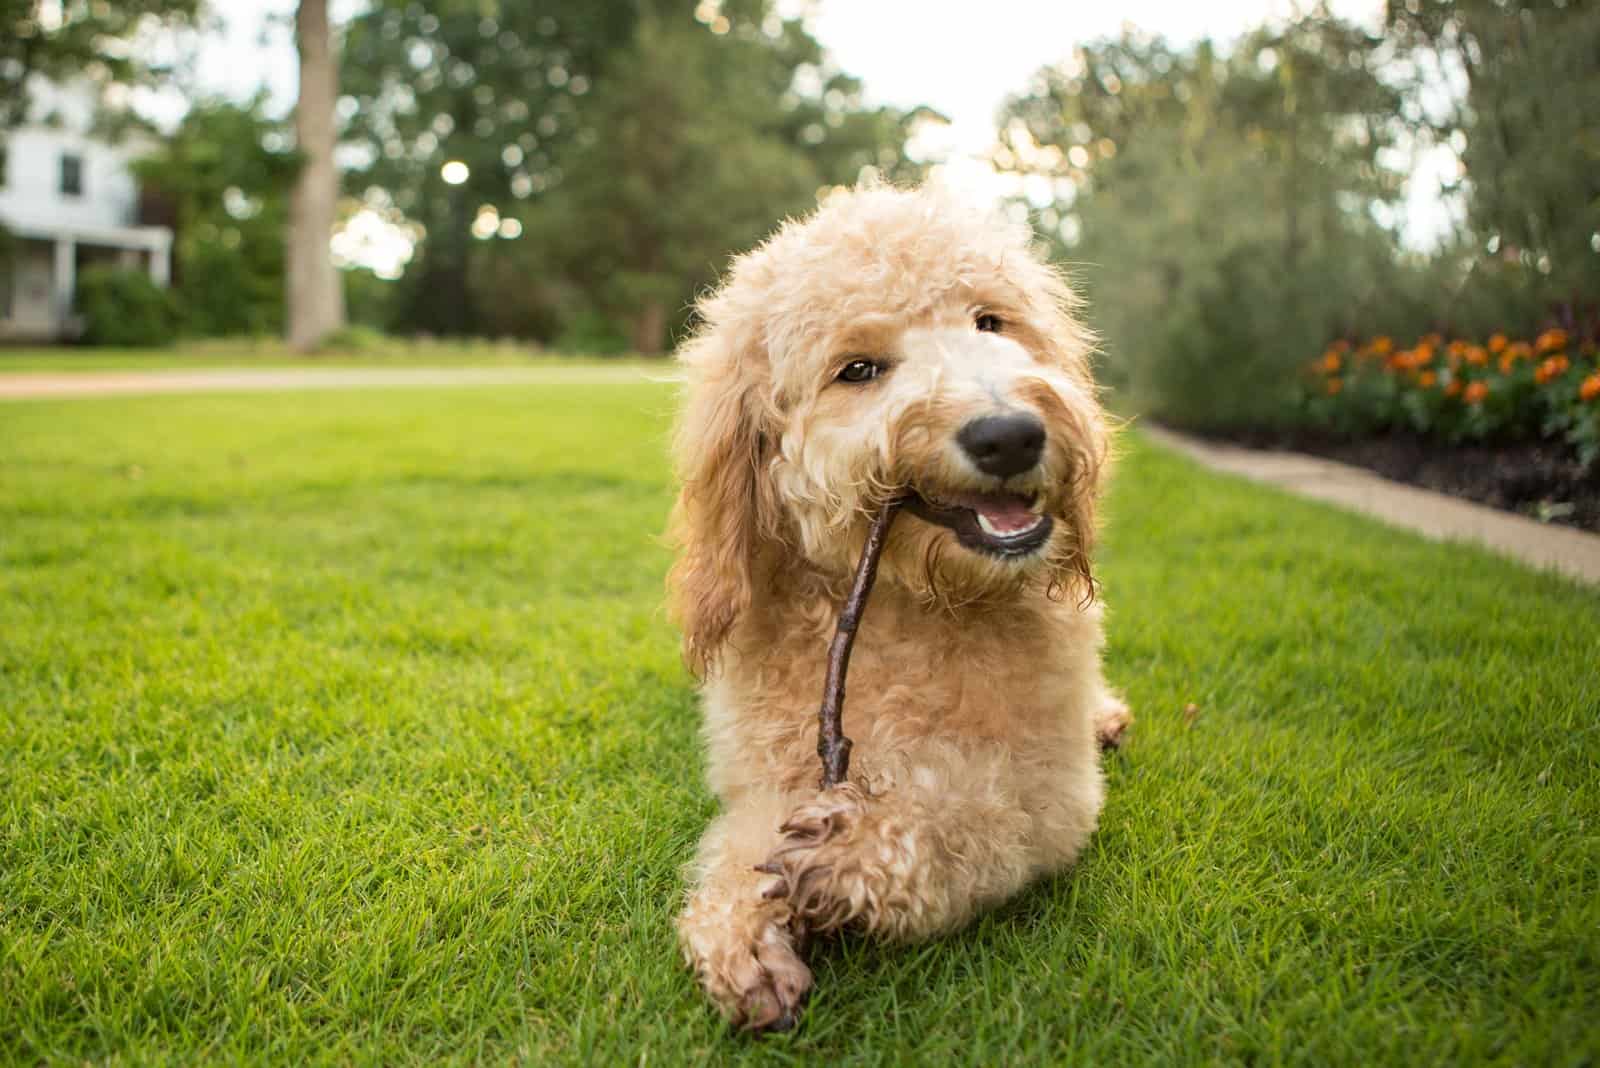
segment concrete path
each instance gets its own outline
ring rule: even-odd
[[[1296,453],[1256,450],[1204,441],[1148,424],[1140,424],[1141,433],[1216,470],[1234,474],[1357,511],[1436,540],[1473,542],[1541,569],[1552,569],[1585,582],[1600,584],[1600,536],[1571,527],[1548,524],[1439,493],[1391,481],[1366,470],[1338,462]]]
[[[173,393],[511,385],[628,383],[671,378],[674,368],[664,362],[659,369],[627,364],[610,367],[604,365],[458,368],[223,368],[186,370],[51,372],[0,372],[0,399],[56,398]]]

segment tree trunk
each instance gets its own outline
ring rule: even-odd
[[[295,112],[296,137],[303,162],[291,195],[286,278],[288,337],[290,345],[301,352],[314,349],[331,333],[345,325],[345,311],[341,280],[331,258],[329,245],[334,221],[339,181],[334,161],[336,134],[334,116],[338,76],[325,0],[300,0],[296,18],[296,34],[300,63],[299,94]]]

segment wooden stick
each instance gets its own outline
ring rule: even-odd
[[[822,764],[822,788],[826,789],[845,781],[852,743],[841,731],[846,679],[853,643],[875,579],[879,561],[890,526],[901,503],[899,498],[887,502],[873,521],[847,598],[841,610],[835,633],[830,645],[824,689],[819,715],[818,753]]]

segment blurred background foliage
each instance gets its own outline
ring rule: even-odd
[[[216,100],[196,100],[177,128],[161,142],[158,149],[135,164],[135,172],[145,192],[148,210],[171,224],[175,232],[173,291],[187,333],[203,336],[279,334],[283,329],[285,252],[283,238],[287,225],[287,198],[297,164],[284,123],[264,118],[264,96],[242,104]]]
[[[1133,33],[1083,50],[1066,67],[1047,72],[1033,91],[1010,102],[1005,128],[1013,166],[1049,170],[1068,179],[1066,209],[1049,211],[1047,221],[1066,220],[1063,258],[1081,261],[1095,319],[1112,354],[1110,373],[1140,408],[1189,421],[1272,418],[1277,406],[1272,388],[1285,361],[1301,362],[1343,323],[1354,324],[1389,289],[1396,266],[1391,237],[1372,216],[1372,206],[1393,204],[1403,178],[1382,161],[1394,135],[1385,121],[1398,110],[1397,93],[1378,77],[1377,41],[1329,17],[1306,18],[1279,32],[1256,32],[1223,58],[1207,42],[1182,52]],[[1241,388],[1218,389],[1219,372]]]
[[[1131,408],[1191,427],[1270,426],[1299,418],[1299,370],[1331,339],[1440,332],[1446,335],[1530,334],[1547,321],[1593,333],[1593,299],[1600,290],[1600,6],[1587,3],[1408,0],[1391,4],[1381,33],[1368,32],[1318,10],[1246,36],[1223,55],[1207,41],[1182,50],[1132,31],[1078,50],[1066,63],[1040,73],[1004,110],[996,162],[1016,173],[1053,177],[1057,194],[1035,217],[1084,286],[1106,350],[1105,373]],[[1415,150],[1440,141],[1459,149],[1466,217],[1458,232],[1427,253],[1405,246],[1399,232],[1403,183]],[[1454,79],[1465,92],[1442,91]]]
[[[1600,324],[1600,4],[1577,0],[1390,0],[1383,20],[1358,27],[1312,5],[1227,43],[1176,44],[1133,30],[1076,48],[1063,41],[1063,61],[1027,76],[997,116],[992,163],[1020,192],[1008,208],[1026,214],[1085,291],[1103,347],[1102,374],[1128,408],[1191,427],[1270,426],[1298,418],[1304,364],[1336,339],[1530,337],[1554,327],[1592,344]],[[907,151],[920,125],[937,113],[869,105],[859,81],[834,66],[803,22],[766,0],[544,0],[371,0],[336,30],[342,56],[339,120],[346,240],[363,217],[407,234],[411,253],[397,279],[380,277],[336,237],[352,323],[393,333],[514,337],[581,353],[661,352],[682,334],[694,295],[785,216],[807,212],[824,190],[868,179],[917,180],[932,163]],[[201,99],[139,170],[151,201],[178,228],[174,304],[188,334],[278,333],[282,327],[286,197],[298,166],[291,130],[260,97],[244,103]],[[1,0],[0,75],[32,70],[137,82],[159,77],[121,37],[154,19],[182,28],[204,24],[206,4],[67,4],[46,33],[35,0]],[[1447,145],[1461,166],[1446,190],[1460,217],[1442,239],[1407,239],[1407,184],[1422,153]]]
[[[854,183],[869,166],[894,179],[917,175],[903,148],[912,124],[923,115],[864,105],[859,81],[828,68],[821,47],[798,19],[783,19],[766,0],[738,0],[717,5],[711,18],[691,18],[683,4],[657,0],[582,0],[534,5],[382,0],[346,28],[344,59],[346,144],[362,149],[368,162],[350,173],[351,190],[416,222],[421,239],[384,327],[444,334],[515,334],[602,350],[663,351],[697,288],[711,281],[730,250],[752,245],[778,218],[810,208],[820,185]],[[467,177],[459,185],[445,182],[444,163],[464,163]],[[492,233],[519,235],[515,242],[486,239]]]
[[[403,334],[514,337],[588,353],[662,353],[684,327],[695,292],[713,281],[731,252],[754,244],[784,217],[809,211],[821,190],[874,176],[909,182],[925,172],[904,150],[916,124],[941,118],[927,108],[905,110],[867,105],[860,82],[834,67],[801,18],[784,18],[770,0],[720,0],[691,8],[677,0],[543,0],[539,5],[483,0],[371,0],[335,29],[340,53],[339,140],[344,219],[375,217],[407,234],[412,249],[401,278],[381,278],[354,256],[341,256],[351,323]],[[173,295],[183,333],[203,336],[282,333],[288,196],[300,163],[291,125],[263,94],[247,102],[194,98],[184,119],[139,165],[146,218],[177,230]],[[225,6],[198,0],[161,4],[0,0],[0,136],[24,117],[22,90],[33,74],[133,86],[183,78],[139,59],[158,31],[191,31],[184,47],[201,47],[199,34]],[[99,123],[105,132],[157,134],[147,122],[108,113]],[[111,298],[96,302],[103,315],[115,315]]]
[[[1037,217],[1085,286],[1107,351],[1106,375],[1133,408],[1192,428],[1273,425],[1298,417],[1299,369],[1333,337],[1416,336],[1432,328],[1447,334],[1530,333],[1552,317],[1582,329],[1600,278],[1600,7],[1583,3],[1393,2],[1380,35],[1316,11],[1245,37],[1223,55],[1207,41],[1180,51],[1136,32],[1085,47],[1007,103],[996,163],[1023,174],[1051,174],[1060,193]],[[1436,142],[1458,146],[1467,221],[1439,248],[1423,253],[1399,240],[1403,179],[1414,150]],[[1453,77],[1467,86],[1452,102],[1442,89]]]
[[[193,26],[201,19],[205,0],[125,0],[88,2],[72,0],[50,4],[48,18],[41,0],[0,0],[0,132],[24,120],[31,100],[30,80],[35,74],[57,79],[84,77],[102,85],[115,82],[125,85],[148,84],[170,73],[168,67],[152,62],[145,52],[130,45],[130,40],[153,21],[172,26]]]

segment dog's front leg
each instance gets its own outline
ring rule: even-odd
[[[772,892],[776,880],[756,868],[779,842],[778,825],[794,803],[794,797],[774,792],[749,794],[740,798],[710,826],[699,846],[689,900],[677,923],[683,954],[712,1000],[732,1023],[755,1030],[782,1030],[792,1026],[812,982],[812,975],[798,954],[799,929],[785,896]]]
[[[1010,897],[1037,875],[1072,861],[1093,830],[1103,792],[1091,755],[1077,777],[1056,774],[1016,760],[998,748],[966,749],[955,744],[931,742],[900,751],[859,779],[823,791],[791,811],[782,825],[783,839],[762,867],[779,878],[797,923],[810,932],[852,926],[893,939],[914,939],[948,931],[966,922],[976,911]]]

